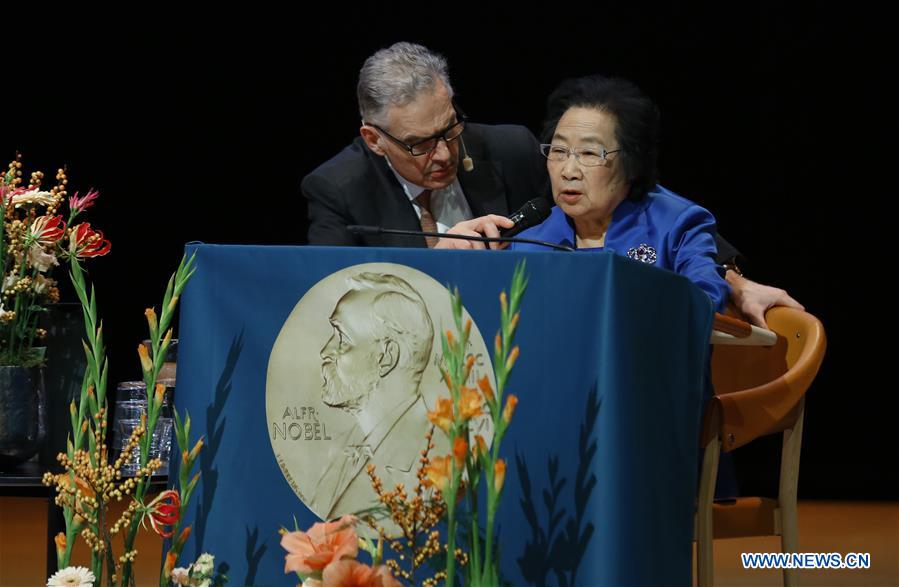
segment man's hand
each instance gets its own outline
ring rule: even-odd
[[[735,305],[752,324],[766,328],[765,313],[768,309],[774,306],[786,306],[801,310],[805,310],[803,306],[789,295],[785,290],[760,284],[747,279],[732,270],[728,270],[725,277],[732,289],[732,298]]]
[[[511,228],[514,224],[511,219],[498,215],[492,214],[461,222],[457,224],[447,231],[447,234],[456,234],[472,236],[485,236],[495,238],[500,236],[499,228]],[[434,249],[477,249],[484,250],[487,243],[458,239],[441,238],[435,246]],[[489,243],[491,249],[502,249],[507,247],[509,243]]]

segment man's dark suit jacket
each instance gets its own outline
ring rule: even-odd
[[[352,224],[377,226],[396,229],[421,230],[419,219],[412,204],[384,158],[372,152],[358,136],[352,144],[304,178],[300,187],[308,201],[309,221],[308,243],[316,245],[426,247],[425,238],[393,235],[353,235],[344,228]],[[471,172],[464,171],[461,162],[463,156],[460,148],[458,179],[474,217],[490,214],[510,215],[531,199],[542,196],[551,201],[545,160],[540,153],[536,139],[526,127],[511,125],[493,126],[469,123],[462,137],[475,166]]]

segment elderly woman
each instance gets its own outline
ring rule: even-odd
[[[549,218],[539,225],[521,233],[519,237],[564,244],[586,251],[605,250],[684,275],[709,295],[716,310],[720,310],[731,292],[716,263],[715,219],[707,210],[657,184],[657,152],[659,113],[651,100],[629,81],[599,76],[591,76],[565,81],[550,95],[542,151],[546,158],[555,204]],[[541,250],[538,245],[514,243],[512,250]]]

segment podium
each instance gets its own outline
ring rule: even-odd
[[[186,517],[195,526],[181,560],[189,562],[202,552],[213,553],[234,584],[288,585],[297,578],[284,576],[279,527],[293,528],[294,516],[303,530],[319,519],[313,511],[337,513],[360,496],[355,473],[369,461],[381,467],[379,454],[399,455],[404,449],[388,439],[397,430],[415,430],[411,407],[379,433],[366,427],[365,414],[383,404],[386,368],[351,370],[349,354],[359,352],[361,336],[348,332],[342,323],[354,320],[394,328],[405,319],[410,330],[423,322],[396,308],[421,306],[411,292],[401,301],[408,306],[386,304],[389,296],[360,297],[351,308],[349,291],[366,291],[402,281],[418,292],[433,325],[434,339],[452,325],[447,285],[457,288],[479,335],[472,350],[485,374],[493,351],[479,352],[482,339],[489,351],[499,323],[499,292],[508,289],[515,265],[524,259],[529,280],[516,340],[522,351],[506,389],[521,400],[501,449],[508,466],[498,520],[502,575],[512,585],[689,585],[698,464],[698,438],[707,374],[713,309],[706,295],[681,276],[608,253],[585,254],[442,251],[406,249],[200,245],[186,247],[197,254],[197,270],[182,297],[177,408],[190,413],[193,435],[207,438],[201,459],[202,476]],[[428,409],[441,384],[435,377],[440,345],[432,346],[420,383],[407,386]],[[420,335],[397,352],[401,356],[427,351]],[[344,489],[345,499],[327,500],[321,486]],[[358,393],[367,400],[346,399]]]

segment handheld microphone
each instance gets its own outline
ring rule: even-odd
[[[475,241],[487,243],[498,242],[514,242],[534,244],[557,250],[573,252],[576,250],[571,247],[542,241],[500,236],[502,237],[472,236],[468,235],[445,233],[405,230],[384,228],[379,226],[363,225],[347,225],[346,228],[351,233],[361,235],[368,235],[389,234],[413,237],[428,237],[449,238],[463,240]]]
[[[466,172],[470,172],[474,169],[474,165],[473,161],[467,152],[464,141],[460,133],[459,138],[463,153],[464,156],[462,161],[463,167]]]
[[[549,217],[551,212],[551,206],[545,198],[535,198],[525,203],[526,204],[508,218],[514,222],[514,227],[500,229],[500,235],[504,237],[512,237],[526,229],[537,225],[541,223]]]

